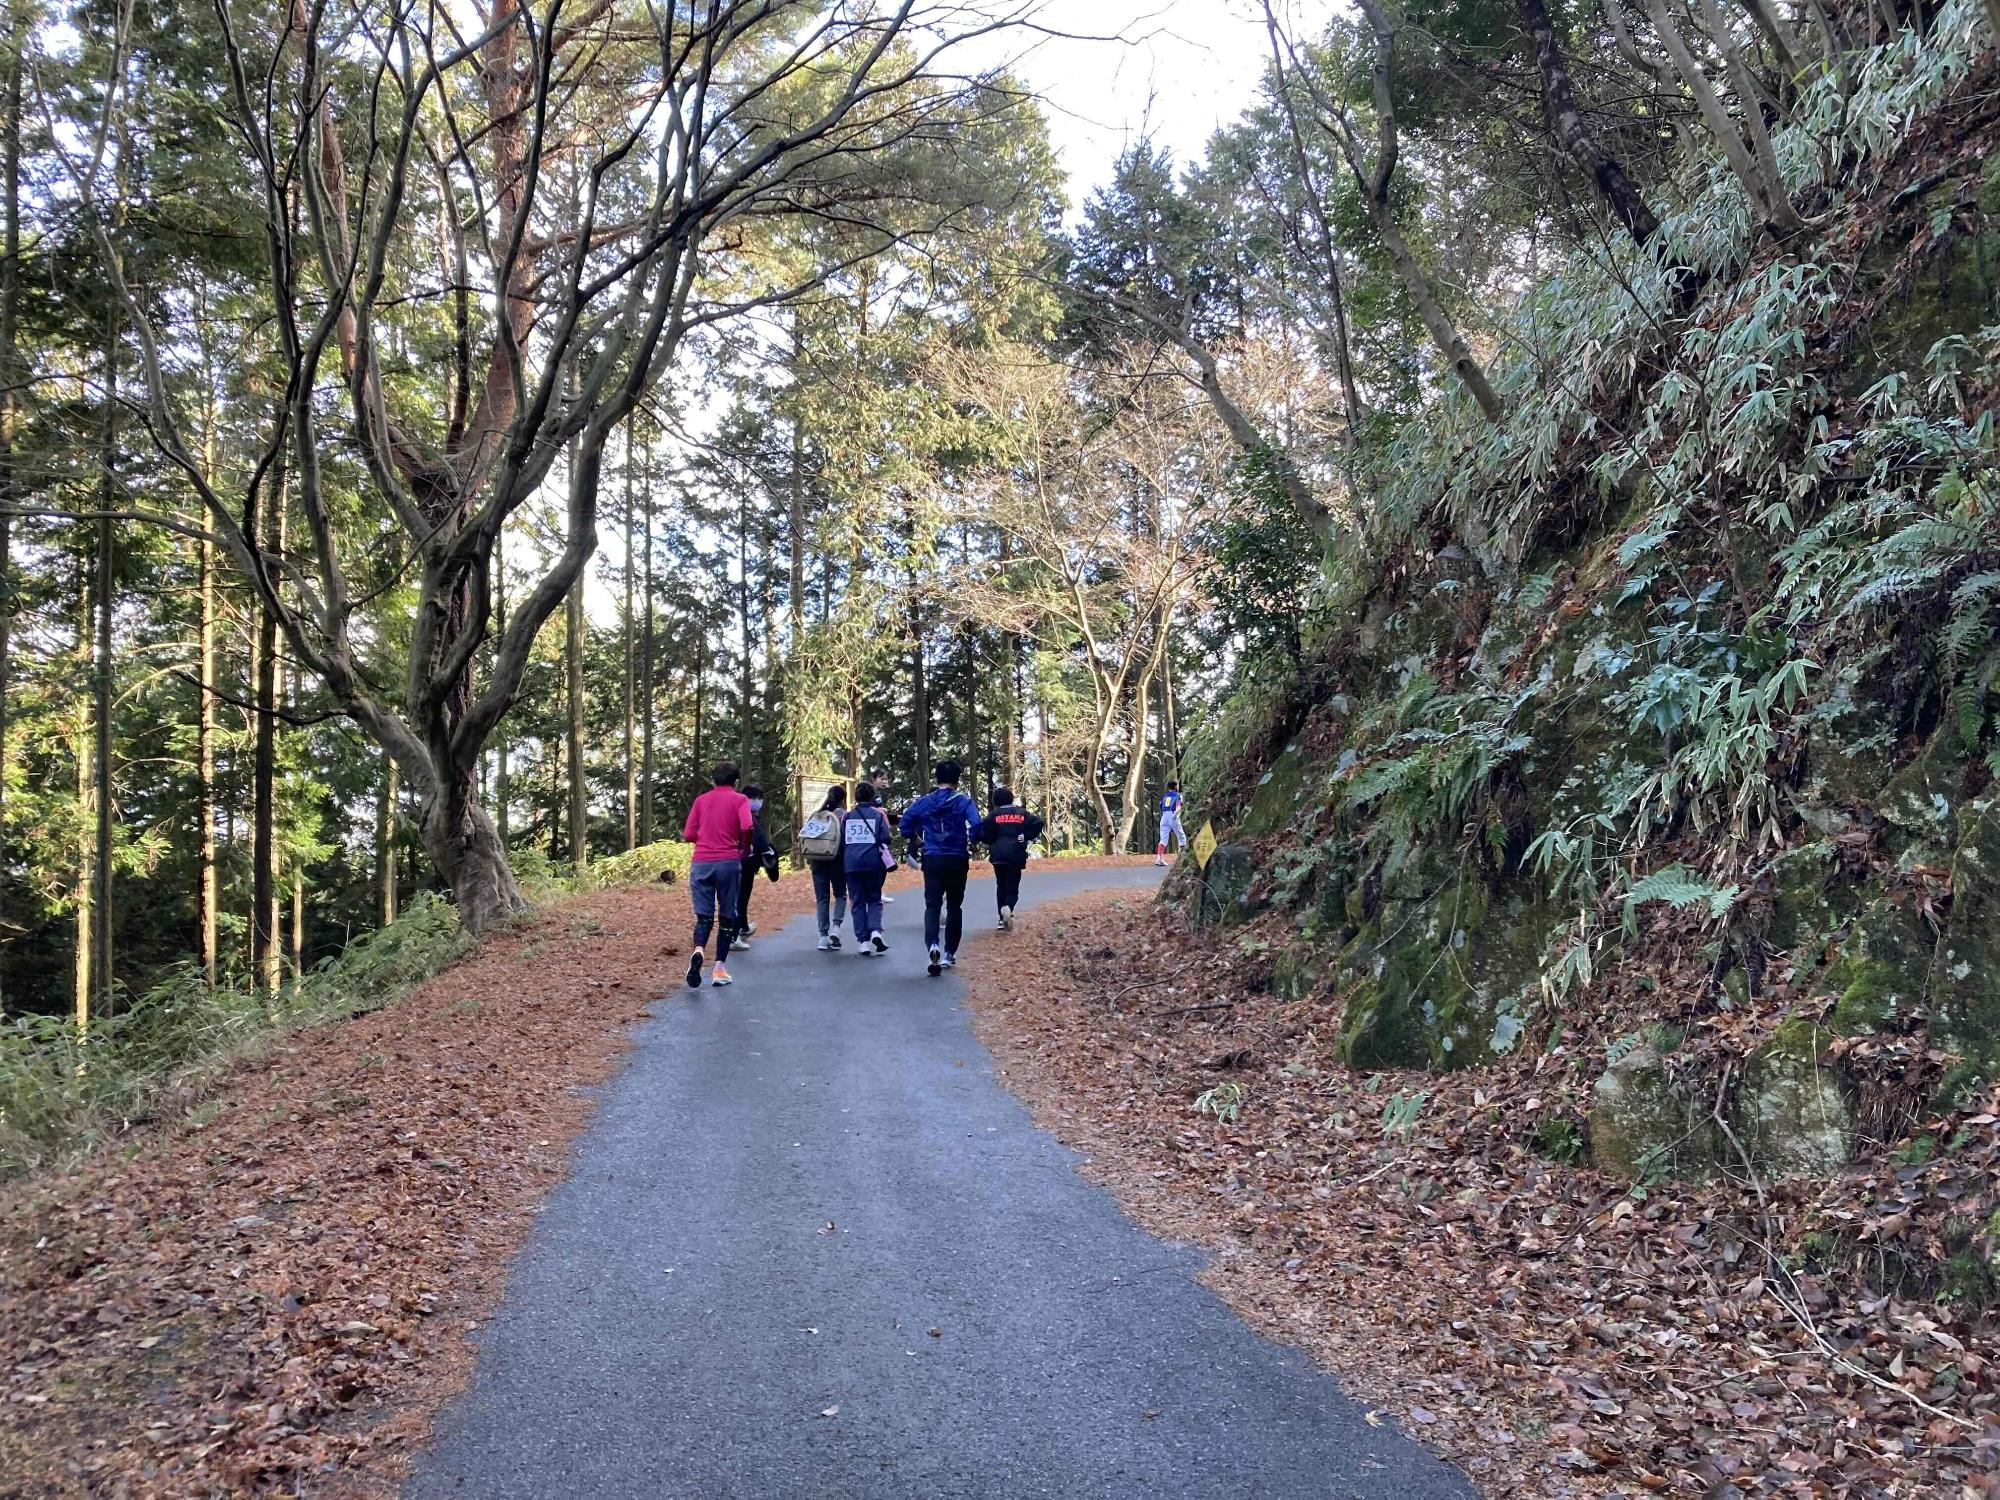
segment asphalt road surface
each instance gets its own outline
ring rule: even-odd
[[[1377,1427],[1304,1357],[1256,1335],[1195,1279],[1202,1256],[1148,1236],[1072,1170],[1077,1157],[1037,1128],[1002,1086],[967,1024],[959,977],[924,974],[920,895],[907,891],[888,910],[888,956],[817,953],[810,918],[759,936],[728,989],[674,990],[655,1006],[512,1271],[505,1300],[482,1332],[473,1387],[449,1410],[407,1490],[412,1497],[714,1497],[1181,1496],[1462,1497],[1474,1494],[1465,1477],[1386,1425]],[[1027,903],[1109,885],[1151,888],[1150,867],[1072,870],[1037,862],[1023,886]],[[965,964],[1039,962],[1027,940],[1004,935],[968,944]],[[968,930],[992,925],[991,882],[974,880],[967,895]]]

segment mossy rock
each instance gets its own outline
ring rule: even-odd
[[[1348,996],[1340,1039],[1341,1053],[1350,1066],[1363,1070],[1412,1068],[1430,1066],[1434,1051],[1406,986],[1376,978],[1366,981]]]
[[[1635,1181],[1651,1177],[1701,1178],[1710,1174],[1722,1158],[1723,1138],[1704,1105],[1685,1096],[1669,1076],[1660,1052],[1641,1043],[1613,1062],[1595,1082],[1586,1133],[1592,1160],[1604,1169]]]
[[[1260,778],[1237,829],[1239,836],[1255,839],[1294,826],[1301,813],[1312,767],[1303,750],[1295,743],[1284,749]]]
[[[1191,924],[1198,928],[1233,925],[1248,920],[1264,908],[1265,903],[1250,894],[1258,871],[1256,852],[1250,845],[1232,842],[1218,845],[1200,876],[1189,884],[1188,910]]]
[[[1952,733],[1934,733],[1917,755],[1884,784],[1873,805],[1882,818],[1902,832],[1917,846],[1913,858],[1926,862],[1937,857],[1953,842],[1955,818],[1962,792],[1965,764],[1952,745]]]
[[[2000,233],[1991,231],[1956,238],[1944,253],[1921,270],[1902,297],[1890,300],[1870,323],[1848,361],[1842,385],[1849,394],[1858,395],[1888,373],[1923,371],[1925,357],[1939,339],[1954,333],[1969,334],[1992,321],[1997,311],[1995,288],[1988,269],[2000,259]],[[1864,258],[1863,275],[1889,276],[1908,247],[1901,241],[1883,240]],[[1960,190],[1960,181],[1953,178],[1931,189],[1918,210],[1918,224],[1935,212],[1952,210]],[[2000,170],[1990,164],[1978,198],[1991,219],[2000,213],[1992,204],[2000,194]]]
[[[1820,987],[1837,997],[1831,1027],[1840,1035],[1866,1034],[1888,1029],[1898,1017],[1920,1013],[1927,1000],[1935,943],[1921,919],[1902,905],[1881,898],[1869,904],[1856,919]]]
[[[1764,937],[1774,949],[1786,952],[1809,949],[1829,938],[1852,917],[1859,896],[1854,887],[1842,881],[1833,844],[1822,840],[1784,850],[1772,862],[1769,873],[1771,889],[1770,914]]]
[[[1819,1062],[1832,1033],[1801,1020],[1785,1024],[1768,1044],[1747,1060],[1732,1110],[1733,1126],[1755,1170],[1771,1179],[1833,1176],[1853,1158],[1855,1127],[1852,1105],[1835,1071]]]
[[[1317,986],[1326,969],[1324,957],[1315,946],[1302,942],[1280,950],[1273,959],[1270,983],[1271,992],[1281,998],[1295,1001],[1307,998]]]
[[[1535,979],[1549,930],[1561,918],[1515,882],[1496,894],[1476,867],[1462,866],[1437,883],[1443,858],[1419,853],[1373,920],[1360,924],[1340,961],[1363,976],[1363,984],[1349,999],[1342,1031],[1342,1049],[1351,1065],[1362,1068],[1426,1066],[1452,1068],[1485,1064],[1512,1046],[1523,1028],[1518,998]]]
[[[1892,739],[1878,719],[1843,695],[1812,717],[1806,737],[1807,780],[1799,801],[1802,819],[1823,836],[1831,837],[1854,827],[1856,810],[1875,807],[1892,775]]]
[[[1946,927],[1936,946],[1928,977],[1928,998],[1937,1032],[1990,1076],[2000,1061],[2000,798],[1990,795],[1966,804],[1957,817],[1958,839],[1952,862],[1952,902]]]

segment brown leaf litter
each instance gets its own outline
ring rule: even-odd
[[[1893,1247],[1938,1238],[1949,1215],[1989,1211],[2000,1158],[1999,1097],[1927,1126],[1954,1148],[1926,1164],[1878,1157],[1832,1182],[1751,1187],[1731,1181],[1631,1185],[1550,1159],[1536,1130],[1574,1108],[1589,1076],[1581,1058],[1517,1055],[1491,1067],[1448,1073],[1358,1074],[1337,1063],[1338,1004],[1282,1000],[1264,991],[1253,942],[1197,942],[1169,914],[1128,896],[1099,893],[1032,911],[1009,941],[1065,956],[1048,965],[972,965],[974,1024],[1039,1121],[1089,1156],[1084,1170],[1153,1231],[1212,1250],[1206,1282],[1262,1332],[1308,1349],[1379,1421],[1390,1415],[1494,1496],[1708,1495],[1993,1497],[2000,1494],[2000,1340],[1991,1314],[1829,1266],[1828,1243]]]

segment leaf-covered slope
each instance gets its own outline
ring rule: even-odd
[[[1689,1034],[1726,1025],[1736,1046],[1720,1118],[1772,1173],[1828,1170],[1854,1149],[1859,1124],[1887,1135],[2000,1070],[2000,967],[1990,906],[2000,897],[2000,738],[1993,719],[2000,562],[1994,432],[2000,325],[2000,98],[1979,8],[1961,2],[1864,60],[1849,99],[1830,77],[1809,87],[1777,145],[1810,229],[1780,245],[1758,231],[1736,180],[1713,171],[1646,252],[1577,258],[1524,298],[1495,378],[1509,409],[1500,425],[1450,401],[1404,433],[1379,469],[1370,537],[1343,556],[1317,658],[1281,688],[1249,688],[1204,746],[1199,789],[1231,835],[1198,897],[1201,911],[1232,920],[1274,905],[1296,916],[1299,939],[1279,965],[1279,984],[1337,1000],[1345,1054],[1357,1065],[1466,1065],[1524,1046],[1552,1047],[1587,1013],[1672,1024],[1604,1087],[1598,1155],[1630,1170],[1710,1165],[1682,1118],[1691,1089],[1672,1063]],[[1842,1036],[1898,1038],[1899,1103],[1868,1120],[1868,1079],[1827,1065]],[[1703,980],[1666,994],[1654,978],[1692,950]]]

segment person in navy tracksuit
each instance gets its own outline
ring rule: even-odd
[[[876,788],[864,780],[856,786],[856,805],[845,814],[842,824],[843,868],[859,954],[867,958],[888,951],[882,931],[883,913],[882,884],[893,860],[890,851],[893,830],[889,821],[876,804]]]
[[[907,839],[921,839],[921,860],[925,892],[925,941],[929,959],[928,972],[934,976],[954,965],[963,927],[963,902],[970,860],[970,842],[982,820],[975,800],[958,788],[963,769],[955,759],[945,759],[934,768],[935,788],[911,805],[902,816],[900,830]]]
[[[1044,820],[1017,804],[1012,789],[1001,787],[994,790],[992,808],[977,829],[976,840],[986,846],[994,870],[999,928],[1011,930],[1014,910],[1018,904],[1021,878],[1029,854],[1028,845],[1043,833]]]
[[[1166,865],[1170,837],[1177,839],[1180,850],[1184,851],[1188,842],[1182,819],[1183,798],[1177,780],[1169,780],[1161,798],[1158,840],[1156,848],[1156,865]]]

